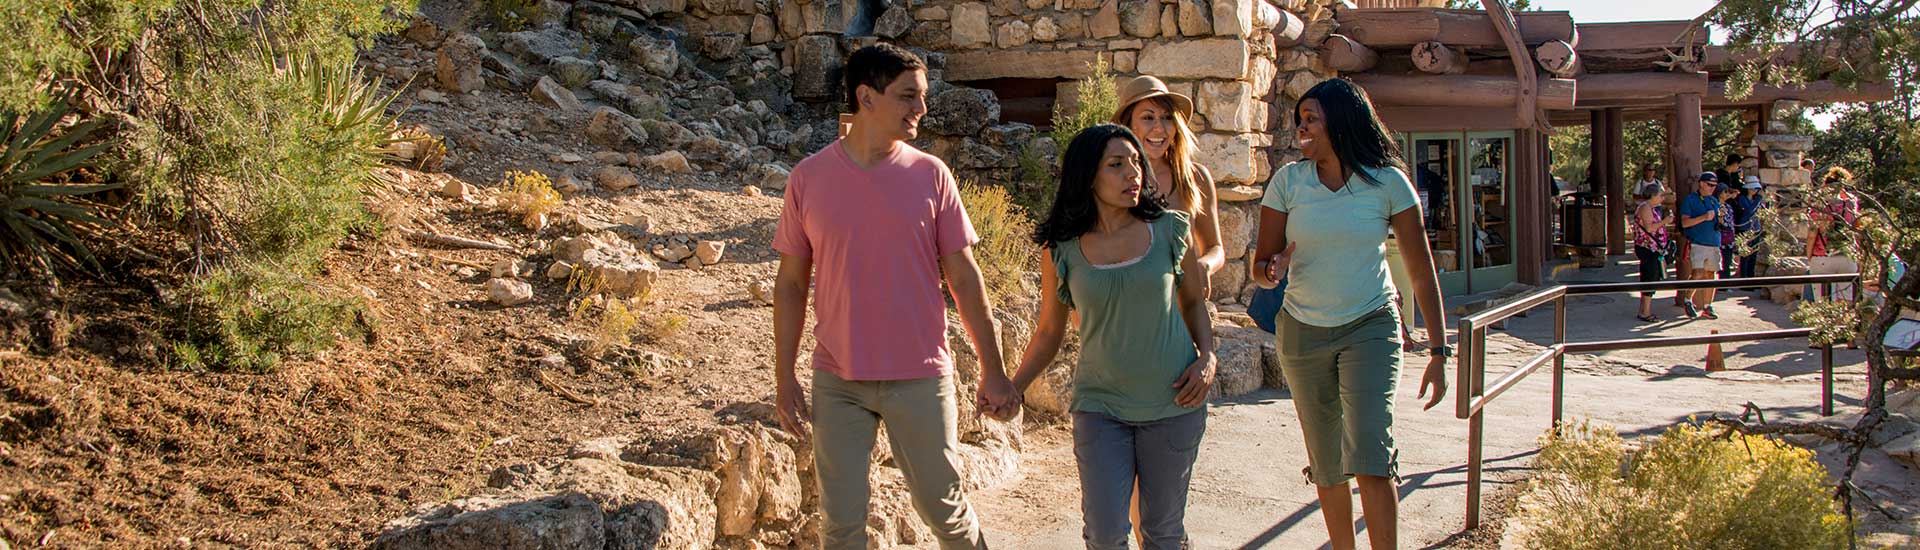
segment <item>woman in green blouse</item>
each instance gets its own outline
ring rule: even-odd
[[[1042,301],[1036,329],[1013,380],[1023,393],[1054,359],[1068,326],[1069,308],[1080,314],[1081,353],[1072,382],[1071,412],[1088,549],[1128,549],[1130,496],[1138,479],[1144,549],[1178,549],[1188,544],[1183,522],[1188,488],[1206,418],[1204,405],[1215,373],[1214,340],[1205,300],[1207,276],[1191,243],[1191,216],[1168,208],[1164,199],[1142,186],[1149,169],[1139,141],[1128,129],[1104,124],[1081,132],[1066,149],[1060,186],[1048,217],[1037,228],[1034,240],[1043,246]]]

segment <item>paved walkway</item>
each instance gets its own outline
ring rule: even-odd
[[[1707,375],[1702,369],[1705,347],[1618,351],[1598,356],[1569,356],[1567,416],[1610,423],[1631,436],[1651,434],[1697,413],[1736,412],[1749,400],[1767,410],[1769,419],[1816,417],[1819,403],[1819,358],[1800,339],[1726,346],[1728,372]],[[1265,390],[1233,401],[1214,403],[1194,482],[1187,521],[1196,548],[1325,548],[1327,539],[1313,491],[1299,473],[1307,462],[1293,406],[1284,391]],[[1416,355],[1402,374],[1396,431],[1402,476],[1401,539],[1404,548],[1445,547],[1464,524],[1466,421],[1453,417],[1454,395],[1432,411],[1422,411],[1414,395],[1425,359]],[[1077,479],[1069,437],[1063,427],[1032,434],[1020,479],[975,498],[995,547],[1027,549],[1081,548]],[[1612,339],[1634,334],[1685,335],[1790,327],[1786,310],[1752,293],[1734,292],[1717,306],[1722,319],[1679,322],[1667,294],[1655,306],[1668,322],[1649,326],[1634,319],[1637,301],[1626,295],[1583,296],[1570,312],[1569,333],[1572,341]],[[1531,465],[1537,439],[1550,424],[1549,375],[1544,369],[1507,393],[1488,408],[1485,454],[1489,478],[1515,479]],[[1509,322],[1509,330],[1493,332],[1488,347],[1488,383],[1551,341],[1551,308]],[[1858,351],[1837,351],[1839,409],[1849,411],[1864,392],[1864,358]],[[1634,266],[1628,264],[1566,274],[1565,283],[1626,281]],[[1504,481],[1487,484],[1486,495],[1500,490]]]

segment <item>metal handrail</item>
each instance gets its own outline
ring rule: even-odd
[[[1825,296],[1831,296],[1834,283],[1852,283],[1854,300],[1860,300],[1861,289],[1858,273],[1747,278],[1557,285],[1517,296],[1507,302],[1459,319],[1457,331],[1456,417],[1469,420],[1466,529],[1479,526],[1483,453],[1484,407],[1549,362],[1553,365],[1551,421],[1557,429],[1562,419],[1566,354],[1806,337],[1813,329],[1802,328],[1693,336],[1628,339],[1570,343],[1566,341],[1566,297],[1580,295],[1811,284],[1819,284]],[[1488,327],[1552,302],[1555,310],[1554,343],[1489,385],[1485,382],[1485,345]],[[1822,415],[1832,415],[1833,354],[1831,345],[1822,345]]]

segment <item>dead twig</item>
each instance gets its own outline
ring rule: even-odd
[[[514,250],[512,247],[484,241],[449,235],[429,233],[402,228],[400,232],[407,237],[425,243],[455,248],[463,248],[502,251]]]
[[[570,401],[590,406],[596,406],[600,404],[599,400],[581,394],[564,386],[553,380],[547,372],[543,370],[535,371],[535,377],[544,387]]]

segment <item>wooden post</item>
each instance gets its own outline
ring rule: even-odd
[[[1626,199],[1623,169],[1624,159],[1624,123],[1621,108],[1604,109],[1607,126],[1607,141],[1605,161],[1601,168],[1605,184],[1607,200],[1606,204],[1608,224],[1606,240],[1608,255],[1625,254],[1625,241]]]
[[[1543,265],[1550,246],[1552,195],[1549,191],[1551,180],[1545,175],[1549,165],[1546,156],[1547,149],[1541,146],[1544,134],[1528,127],[1516,130],[1514,144],[1514,159],[1512,231],[1516,281],[1523,284],[1538,285],[1543,283]]]
[[[1262,4],[1260,9],[1263,13],[1269,10],[1277,14],[1272,31],[1276,47],[1284,48],[1296,45],[1305,29],[1305,23],[1297,16],[1288,11],[1275,8],[1268,4]]]
[[[1535,49],[1535,57],[1542,69],[1556,76],[1563,78],[1573,77],[1578,67],[1579,58],[1573,46],[1566,41],[1554,40],[1542,44]]]
[[[1673,155],[1677,173],[1675,180],[1675,194],[1695,191],[1692,187],[1685,188],[1679,187],[1683,182],[1691,185],[1693,177],[1702,171],[1703,124],[1702,113],[1702,96],[1698,94],[1678,94],[1675,101],[1676,117],[1676,126],[1673,131]]]
[[[1415,45],[1411,51],[1411,57],[1414,64],[1420,71],[1432,74],[1461,74],[1467,71],[1468,61],[1465,55],[1454,50],[1439,42],[1433,41],[1427,41]]]
[[[1331,68],[1342,73],[1367,71],[1377,63],[1378,57],[1373,50],[1353,39],[1341,34],[1331,34],[1323,42],[1320,48],[1325,62]]]
[[[1585,182],[1591,191],[1602,193],[1606,186],[1605,177],[1602,168],[1606,162],[1608,147],[1605,137],[1610,134],[1607,129],[1608,120],[1605,115],[1605,110],[1588,110],[1590,118],[1589,169],[1589,181]],[[1592,236],[1583,236],[1584,239]]]

